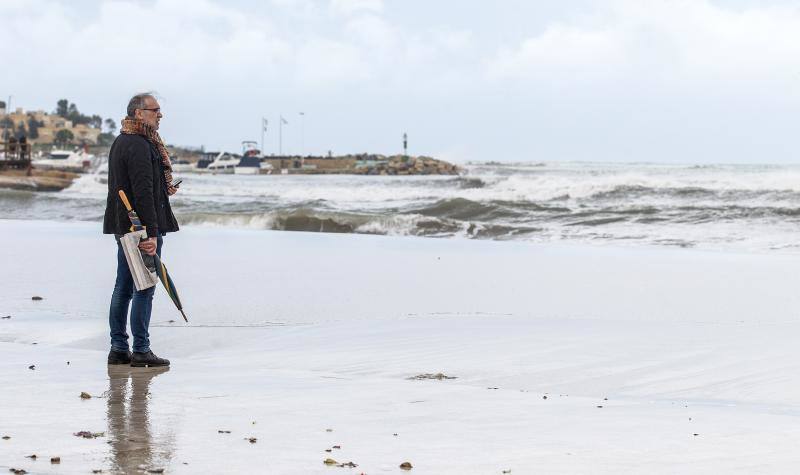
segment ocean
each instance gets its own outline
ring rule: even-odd
[[[301,175],[255,176],[184,174],[182,189],[172,200],[175,214],[182,225],[298,231],[374,234],[447,238],[587,243],[620,246],[661,246],[723,250],[797,253],[800,249],[800,165],[691,165],[587,163],[487,163],[466,164],[462,176],[400,176]],[[21,219],[101,221],[107,192],[102,175],[84,175],[63,192],[45,193],[0,190],[0,219]]]

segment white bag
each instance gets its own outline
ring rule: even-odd
[[[152,269],[147,266],[144,260],[143,255],[138,246],[142,239],[147,239],[147,234],[145,230],[141,230],[128,233],[124,235],[119,239],[132,276],[137,291],[144,290],[154,286],[158,283],[159,279],[155,270],[155,264],[151,261],[151,265]]]

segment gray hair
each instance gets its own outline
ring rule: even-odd
[[[155,99],[155,96],[153,92],[147,92],[134,95],[130,100],[127,107],[127,116],[131,118],[135,117],[135,109],[142,109],[146,107],[145,100],[147,98],[151,98]]]

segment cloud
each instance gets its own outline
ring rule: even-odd
[[[640,81],[679,84],[695,83],[704,87],[709,80],[730,83],[766,81],[773,85],[776,80],[793,83],[800,69],[800,9],[793,6],[775,6],[733,10],[720,7],[706,1],[685,0],[640,2],[630,0],[613,2],[611,7],[572,23],[550,25],[537,35],[527,37],[515,45],[500,47],[494,56],[485,62],[485,76],[495,81],[516,80],[553,82]]]
[[[335,13],[345,15],[351,15],[366,12],[381,12],[383,9],[383,0],[331,0],[330,7]]]

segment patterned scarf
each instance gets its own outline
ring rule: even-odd
[[[172,174],[172,167],[168,152],[160,136],[155,129],[138,119],[125,117],[122,121],[121,133],[127,134],[140,135],[144,137],[157,148],[161,157],[164,168],[164,173],[168,190],[173,187],[172,184],[173,179]]]

